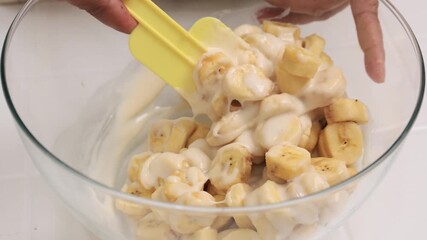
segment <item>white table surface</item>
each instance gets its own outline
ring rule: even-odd
[[[67,211],[58,199],[47,186],[33,165],[20,140],[2,93],[0,94],[0,240],[20,240],[33,239],[42,240],[94,239]],[[334,238],[341,240],[345,238],[355,240],[376,240],[380,239],[395,240],[409,239],[413,240],[427,239],[427,193],[425,185],[427,181],[427,159],[424,155],[425,143],[427,139],[427,104],[424,104],[417,121],[413,129],[401,151],[400,156],[378,188],[361,208],[350,218],[345,226]],[[427,29],[424,25],[427,21],[427,2],[419,0],[396,0],[392,1],[405,17],[414,31],[424,51],[427,46]],[[8,27],[20,6],[13,5],[0,5],[0,39],[2,43]]]

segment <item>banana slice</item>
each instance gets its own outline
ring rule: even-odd
[[[355,169],[357,168],[352,167],[348,167],[349,177],[351,177],[357,174],[359,172]]]
[[[284,40],[288,43],[293,43],[300,38],[301,31],[299,27],[295,25],[289,23],[277,22],[272,21],[264,20],[262,25],[262,29],[266,32],[272,34],[280,39]]]
[[[300,98],[305,104],[307,112],[312,110],[330,105],[338,99],[343,97],[345,93],[346,81],[341,70],[337,67],[333,66],[322,65],[319,69],[315,76],[310,79],[296,96]]]
[[[296,45],[288,45],[285,49],[282,59],[278,62],[277,67],[286,70],[290,74],[297,77],[306,78],[310,79],[314,77],[318,71],[319,68],[322,63],[321,59],[312,52]]]
[[[227,215],[218,215],[215,219],[211,226],[211,228],[215,229],[219,231],[220,231],[229,227],[233,223],[233,219],[231,216]],[[216,206],[219,207],[225,207],[227,206],[225,202],[225,196],[223,195],[215,195],[214,197],[216,201]]]
[[[202,171],[202,170],[197,167],[191,167],[183,171],[177,171],[172,175],[165,179],[163,184],[164,188],[164,193],[167,198],[170,202],[174,202],[178,197],[186,193],[202,191],[204,186],[208,179],[206,175]]]
[[[244,24],[239,26],[235,29],[234,28],[234,33],[239,36],[242,37],[248,34],[257,33],[262,33],[263,31],[260,27],[253,25],[248,24]]]
[[[211,127],[205,124],[199,123],[195,123],[197,124],[196,128],[190,137],[188,138],[186,146],[188,146],[192,144],[195,141],[199,139],[202,139],[206,137]]]
[[[213,229],[209,227],[207,227],[199,230],[190,235],[184,235],[179,239],[184,240],[217,240],[218,236],[218,233],[216,229]]]
[[[282,179],[277,177],[273,174],[271,173],[273,172],[268,171],[266,167],[265,169],[264,167],[263,174],[262,178],[266,181],[266,180],[270,180],[275,182],[279,184],[285,184],[286,182],[286,181]]]
[[[278,115],[270,118],[258,124],[255,130],[255,134],[257,138],[260,145],[266,149],[269,149],[276,145],[288,143],[297,145],[300,141],[302,133],[302,126],[300,118],[296,115],[291,113],[286,113],[284,114]]]
[[[310,153],[306,150],[302,148],[292,145],[277,145],[270,149],[266,154],[266,170],[272,174],[273,176],[282,180],[287,181],[293,179],[303,173],[310,165],[310,159],[311,161]]]
[[[304,104],[296,97],[292,95],[285,93],[276,94],[269,96],[262,100],[258,116],[258,121],[260,122],[265,120],[273,116],[274,116],[286,113],[292,113],[298,115],[302,114],[305,110]]]
[[[214,114],[215,114],[215,119],[223,117],[223,116],[229,112],[229,102],[228,98],[222,91],[218,91],[218,92],[214,94],[211,100],[210,104]]]
[[[219,194],[225,194],[228,189],[233,185],[237,183],[242,183],[247,181],[249,177],[251,172],[252,158],[251,154],[245,146],[235,143],[224,146],[220,149],[212,163],[212,166],[208,174],[211,184],[215,187]]]
[[[364,103],[356,99],[342,98],[336,101],[330,105],[324,108],[325,117],[329,125],[330,124],[340,122],[355,122],[359,124],[363,124],[367,123],[369,118],[367,109]]]
[[[210,168],[211,161],[210,159],[201,149],[193,147],[191,147],[183,150],[179,153],[182,155],[186,158],[190,166],[195,167],[199,169],[204,173],[208,173],[207,172]]]
[[[326,65],[330,66],[334,65],[334,63],[332,59],[329,55],[324,52],[323,51],[320,55],[320,59],[321,59],[323,63],[328,64]]]
[[[305,86],[310,79],[311,78],[305,77],[301,77],[290,74],[287,70],[283,68],[278,65],[276,65],[275,72],[277,85],[281,93],[287,93],[295,95]]]
[[[220,88],[223,79],[228,71],[233,65],[233,61],[222,52],[208,52],[203,55],[199,61],[195,81],[198,92],[202,94],[202,99],[208,100],[217,92],[216,90]]]
[[[150,152],[143,152],[143,153],[135,155],[131,158],[128,168],[128,177],[132,182],[137,181],[139,180],[140,172],[143,163],[152,153]]]
[[[328,125],[321,131],[318,144],[318,149],[321,156],[327,157],[331,157],[344,160],[347,165],[350,165],[354,163],[359,159],[362,154],[363,150],[363,135],[359,125],[353,122],[343,122],[341,123],[336,123]]]
[[[303,39],[303,44],[304,48],[312,52],[314,55],[319,56],[322,54],[325,46],[325,41],[323,38],[316,34],[312,34]]]
[[[175,240],[179,237],[178,236],[167,224],[163,222],[158,220],[154,213],[150,213],[143,217],[137,224],[137,235],[139,240],[157,240],[161,239],[168,240]]]
[[[239,239],[243,240],[261,240],[261,238],[257,232],[253,230],[249,229],[234,229],[230,231],[228,231],[224,234],[220,234],[220,240],[235,240]]]
[[[246,147],[249,151],[253,157],[253,159],[254,163],[259,164],[263,162],[264,161],[264,157],[266,150],[257,142],[255,138],[255,134],[254,130],[250,129],[252,130],[247,130],[242,133],[234,142],[242,145]]]
[[[233,141],[247,129],[251,127],[255,124],[256,120],[259,110],[259,103],[246,103],[240,110],[233,112],[227,114],[218,121],[213,124],[205,140],[212,146],[217,147],[229,143]]]
[[[275,203],[280,202],[286,200],[285,194],[285,190],[284,186],[278,184],[272,181],[268,180],[265,183],[248,194],[247,195],[243,202],[245,206],[251,206],[258,205]]]
[[[169,152],[163,153],[157,153],[150,156],[143,164],[140,173],[139,181],[145,189],[149,189],[156,188],[160,185],[160,182],[173,174],[177,171],[183,170],[188,168],[189,166],[188,160],[183,155]]]
[[[302,134],[300,140],[298,144],[299,147],[305,148],[305,144],[306,146],[310,138],[311,131],[312,125],[312,121],[309,115],[305,114],[300,116],[301,123],[302,129]]]
[[[317,144],[319,137],[321,129],[321,125],[320,125],[319,121],[313,121],[311,126],[309,134],[307,139],[303,139],[303,137],[298,145],[299,146],[311,152],[313,151]]]
[[[198,139],[189,145],[188,148],[189,149],[195,148],[200,150],[204,153],[210,158],[208,159],[212,159],[215,157],[218,150],[218,149],[219,148],[210,146],[206,140],[204,139]]]
[[[252,46],[260,50],[271,62],[275,63],[278,59],[283,53],[285,47],[285,43],[284,41],[269,33],[261,32],[256,32],[252,33],[249,33],[242,36],[243,40],[244,40]]]
[[[169,120],[161,120],[158,122],[153,124],[150,133],[150,140],[149,138],[150,146],[150,150],[154,152],[172,152],[177,153],[183,148],[184,148],[188,139],[193,133],[196,128],[196,123],[190,118],[181,118],[173,121]]]
[[[225,204],[230,207],[242,207],[244,204],[244,200],[248,193],[249,193],[253,190],[251,188],[248,184],[244,183],[237,183],[232,186],[228,189],[226,194],[225,197]],[[247,215],[243,214],[239,214],[237,215],[233,215],[236,225],[240,228],[242,228],[255,229],[253,225]]]
[[[121,199],[116,199],[115,204],[116,208],[125,214],[132,216],[144,216],[150,212],[150,209],[146,206],[129,201],[128,201]],[[138,182],[132,182],[134,183],[124,185],[121,190],[123,192],[142,197],[150,198],[152,191],[144,189]]]
[[[169,211],[167,223],[169,223],[171,228],[175,231],[182,234],[190,234],[207,227],[211,226],[217,216],[213,214],[192,213],[174,212]],[[207,192],[203,191],[196,192],[192,192],[186,193],[180,196],[176,201],[177,204],[180,204],[193,206],[197,206],[214,207],[216,203],[215,198]]]
[[[323,176],[327,181],[330,186],[332,186],[341,182],[345,180],[350,177],[350,175],[346,165],[344,161],[338,159],[332,158],[326,158],[320,157],[322,158],[313,158],[311,161],[315,168],[317,172]]]
[[[261,69],[253,65],[247,64],[237,66],[233,67],[228,71],[223,83],[223,88],[227,96],[231,99],[235,99],[240,102],[251,101],[256,101],[264,99],[266,96],[270,95],[274,87],[274,83],[268,78],[264,74]]]

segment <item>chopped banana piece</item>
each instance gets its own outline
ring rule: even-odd
[[[218,148],[216,147],[210,146],[206,140],[207,139],[198,139],[188,146],[188,149],[196,148],[202,151],[210,158],[208,159],[212,159],[215,157],[218,150]]]
[[[243,65],[232,67],[228,72],[224,80],[223,85],[224,90],[226,94],[229,98],[238,100],[240,102],[251,101],[255,101],[262,100],[272,92],[274,87],[274,83],[268,78],[264,74],[261,69],[253,65],[249,64],[243,64]]]
[[[143,153],[135,155],[131,158],[128,168],[128,177],[132,182],[140,180],[139,179],[140,173],[143,162],[153,153],[150,152],[143,152]]]
[[[215,219],[211,226],[211,228],[215,229],[219,231],[220,231],[227,228],[228,227],[233,223],[233,218],[230,216],[226,214],[224,215],[218,215]],[[227,205],[225,202],[225,196],[223,195],[215,195],[214,197],[216,201],[216,206],[219,207],[227,207]]]
[[[204,186],[208,179],[206,175],[204,174],[200,168],[196,167],[191,167],[183,171],[177,171],[172,175],[165,179],[163,184],[164,188],[164,193],[169,201],[173,202],[180,196],[186,193],[191,192],[195,192],[202,191]]]
[[[213,229],[209,227],[205,227],[197,231],[190,235],[183,235],[181,238],[181,240],[217,240],[218,236],[218,233],[216,229]]]
[[[332,59],[329,55],[324,52],[323,51],[320,55],[320,59],[321,59],[323,63],[328,64],[326,65],[330,66],[334,65],[334,63]]]
[[[245,34],[245,35],[241,37],[248,43],[252,46],[260,50],[268,59],[274,63],[277,61],[280,56],[282,56],[285,46],[285,42],[282,40],[271,34],[267,33],[264,33],[257,32],[253,33]]]
[[[193,133],[196,128],[196,124],[192,119],[188,118],[181,118],[173,121],[171,120],[162,120],[154,124],[153,125],[150,132],[150,150],[154,152],[172,152],[177,153],[183,148],[184,148],[188,139]]]
[[[183,150],[179,153],[182,155],[186,158],[190,166],[199,168],[203,173],[207,173],[210,167],[211,161],[210,159],[201,149],[193,147],[191,147]]]
[[[299,142],[297,146],[304,148],[306,148],[303,146],[307,145],[308,142],[310,138],[311,131],[312,125],[312,121],[309,115],[305,114],[300,116],[301,123],[302,129],[302,134]]]
[[[279,66],[275,67],[276,79],[278,87],[282,93],[287,93],[295,95],[300,92],[300,90],[304,88],[304,87],[310,79],[311,78],[305,77],[301,77],[290,74],[287,70]]]
[[[357,168],[352,167],[348,167],[349,177],[351,177],[357,174],[359,172],[355,169]]]
[[[285,49],[282,60],[278,62],[277,67],[286,70],[290,74],[294,76],[311,79],[315,76],[322,62],[320,58],[310,51],[301,47],[294,45],[288,45]]]
[[[163,222],[158,220],[154,213],[150,213],[143,217],[137,224],[137,235],[139,240],[157,240],[161,239],[168,240],[173,240],[177,239],[177,235],[167,224]]]
[[[299,39],[300,39],[301,30],[298,26],[288,23],[270,21],[266,20],[264,20],[262,25],[262,29],[266,32],[274,35],[280,39],[281,39],[289,43],[293,43]]]
[[[316,34],[312,34],[312,35],[307,36],[303,41],[304,48],[312,52],[313,52],[314,55],[319,56],[322,54],[325,46],[325,41],[323,38]]]
[[[234,229],[230,231],[229,231],[221,236],[220,240],[261,240],[261,238],[256,231],[249,229]]]
[[[266,167],[267,171],[271,173],[275,177],[285,181],[288,181],[298,176],[304,172],[310,165],[310,153],[306,150],[302,148],[292,145],[277,145],[270,149],[266,154]]]
[[[359,125],[353,122],[343,122],[341,123],[336,123],[328,125],[321,131],[318,144],[318,149],[321,156],[327,157],[331,157],[344,160],[347,165],[350,165],[354,163],[359,159],[362,154],[363,150],[363,135]]]
[[[364,124],[368,122],[368,112],[366,106],[360,101],[356,99],[343,98],[339,99],[330,105],[324,108],[324,112],[326,120],[330,124],[338,122],[347,122],[351,121],[360,124]]]
[[[210,128],[208,125],[200,123],[199,124],[198,122],[195,130],[189,138],[188,138],[186,146],[188,146],[192,144],[195,141],[199,139],[202,139],[206,137],[210,129]]]
[[[243,202],[245,206],[251,206],[263,204],[268,204],[280,202],[286,200],[285,193],[285,188],[281,185],[269,180],[267,180],[264,184],[248,194],[247,195]]]
[[[220,118],[227,114],[229,110],[229,101],[227,96],[221,92],[218,92],[213,95],[213,96],[210,103],[213,111],[216,116],[216,117]]]
[[[311,160],[317,172],[323,176],[327,181],[330,186],[332,186],[337,184],[341,182],[350,177],[349,172],[346,165],[344,161],[338,159],[330,158],[326,158],[320,157],[322,158],[314,158]]]
[[[273,116],[274,116],[286,113],[292,113],[298,115],[302,114],[305,110],[302,102],[296,97],[292,95],[285,93],[276,94],[269,96],[262,100],[260,107],[258,118],[259,122],[263,121]]]
[[[305,86],[297,95],[304,103],[307,111],[310,111],[319,108],[327,106],[331,104],[338,99],[343,97],[345,93],[346,81],[342,72],[340,69],[334,66],[326,66],[322,65],[322,66],[316,74]]]
[[[260,27],[253,25],[248,24],[245,24],[241,25],[235,29],[234,28],[234,33],[239,36],[242,37],[248,34],[257,33],[262,33],[263,31]]]
[[[313,151],[317,144],[319,137],[321,129],[321,125],[320,125],[319,121],[313,121],[310,130],[308,137],[306,141],[300,141],[299,145],[298,146],[302,147],[311,152]]]
[[[144,205],[121,199],[116,199],[115,204],[116,208],[118,209],[125,214],[133,216],[144,216],[150,212],[150,211],[149,207],[145,206]],[[130,184],[126,184],[122,187],[121,191],[124,192],[137,196],[148,198],[150,198],[152,191],[144,189],[139,182],[134,182]]]
[[[229,68],[233,66],[232,60],[223,53],[221,52],[205,53],[199,62],[198,71],[197,73],[196,84],[198,91],[202,93],[202,97],[207,101],[213,95],[220,86],[222,80],[225,76],[229,69]]]
[[[244,107],[237,111],[229,113],[222,118],[218,121],[213,124],[205,140],[212,146],[217,147],[232,142],[246,130],[254,125],[256,121],[256,117],[259,111],[259,103],[247,103]]]
[[[251,192],[251,188],[248,184],[244,183],[239,183],[232,185],[227,191],[227,192],[225,196],[225,202],[227,206],[234,207],[239,207],[243,206],[244,200],[247,194]]]
[[[225,146],[220,149],[212,163],[212,166],[208,174],[211,184],[215,187],[219,194],[225,194],[228,189],[233,185],[237,183],[242,183],[246,182],[250,175],[251,171],[252,160],[252,156],[247,148],[237,143],[233,143]]]
[[[284,144],[288,143],[297,145],[300,141],[302,133],[302,126],[300,118],[296,114],[288,113],[278,115],[270,118],[259,124],[258,125],[255,131],[259,144],[266,149],[269,149],[276,145]]]
[[[264,160],[264,156],[266,151],[256,140],[255,136],[255,132],[252,130],[246,130],[233,142],[238,143],[246,147],[252,155],[253,157],[253,162],[257,164],[259,164],[263,162]],[[255,162],[256,160],[261,161],[263,161],[261,162]]]
[[[214,221],[216,216],[212,214],[192,213],[174,212],[168,212],[168,222],[173,230],[179,233],[184,234],[188,234],[193,233],[203,228],[211,226]],[[176,201],[176,203],[185,205],[196,206],[214,207],[216,203],[215,198],[207,192],[203,191],[198,192],[186,193],[179,197]]]

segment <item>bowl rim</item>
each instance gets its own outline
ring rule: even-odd
[[[384,5],[397,19],[406,33],[412,44],[413,49],[417,57],[420,74],[420,87],[416,104],[411,116],[405,127],[398,137],[393,143],[380,157],[353,176],[340,183],[326,189],[302,197],[271,204],[253,206],[237,207],[218,207],[214,208],[210,207],[190,206],[158,201],[139,197],[119,191],[119,190],[105,185],[81,173],[62,161],[40,143],[37,139],[26,126],[14,106],[8,87],[6,79],[6,56],[15,31],[27,13],[40,0],[28,0],[17,14],[10,26],[5,38],[1,54],[0,65],[0,76],[4,94],[7,104],[16,123],[18,128],[30,139],[33,144],[51,160],[79,179],[117,198],[124,199],[136,203],[153,207],[177,211],[188,211],[198,213],[215,213],[223,214],[242,213],[266,211],[283,208],[326,196],[345,187],[366,175],[385,161],[394,152],[407,136],[411,129],[419,113],[423,100],[425,88],[425,75],[424,62],[421,50],[417,40],[412,30],[409,25],[401,14],[389,0],[380,0],[380,3]],[[21,138],[25,137],[21,134]]]

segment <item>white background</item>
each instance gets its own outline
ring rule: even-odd
[[[79,223],[70,216],[62,204],[48,188],[33,165],[20,140],[2,94],[0,94],[0,240],[15,240],[38,239],[49,240],[94,239]],[[409,239],[413,240],[427,239],[427,159],[424,155],[426,151],[427,131],[427,106],[424,104],[417,121],[402,150],[399,157],[381,184],[361,209],[352,216],[336,238],[340,240],[346,238],[354,240],[376,240],[381,239],[394,240]],[[425,24],[427,20],[427,2],[420,0],[396,0],[392,1],[405,17],[414,31],[423,50],[427,48],[427,28]],[[20,6],[13,5],[0,5],[0,41],[2,42],[8,27]]]

